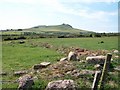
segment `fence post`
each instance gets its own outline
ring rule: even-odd
[[[94,78],[94,80],[92,86],[92,90],[97,90],[99,81],[100,80],[101,72],[102,71],[96,71]]]
[[[99,89],[102,90],[104,89],[104,84],[107,73],[110,67],[110,65],[112,54],[110,53],[108,53],[106,58],[104,64],[101,77],[100,80],[100,82]]]

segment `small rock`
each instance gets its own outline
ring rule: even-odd
[[[112,61],[114,61],[112,57],[111,60]]]
[[[39,77],[35,76],[34,75],[33,80],[38,80],[38,78]]]
[[[39,70],[38,69],[44,68],[50,65],[50,62],[43,62],[39,64],[35,64],[32,68],[35,70]]]
[[[73,71],[70,71],[66,72],[66,75],[70,75],[72,72]]]
[[[76,90],[76,86],[73,80],[59,80],[55,81],[49,82],[45,90]]]
[[[74,52],[70,52],[68,55],[68,60],[71,61],[69,60],[77,61],[77,54]]]
[[[115,56],[115,58],[119,58],[119,56]]]
[[[105,60],[106,56],[88,56],[86,59],[87,62],[91,64],[103,64]]]
[[[13,75],[18,76],[25,74],[29,73],[27,72],[29,71],[16,71],[16,73],[15,71]]]
[[[18,79],[19,84],[18,89],[19,90],[29,90],[32,86],[34,83],[34,82],[31,75],[25,75],[21,77]]]
[[[21,44],[25,43],[25,41],[22,41],[22,40],[18,42]]]
[[[52,63],[48,62],[43,62],[39,64],[42,66],[40,67],[46,67],[50,65]]]
[[[117,50],[112,51],[116,54],[118,54],[120,52]]]
[[[81,63],[85,63],[87,61],[83,60],[78,61]]]
[[[66,57],[62,58],[61,57],[60,61],[67,61],[69,59]]]
[[[93,67],[96,69],[102,69],[102,66],[99,64],[97,64]]]
[[[78,70],[73,70],[72,72],[73,74],[78,72]]]
[[[32,70],[37,70],[41,68],[41,65],[39,64],[35,64],[32,68],[34,69]]]

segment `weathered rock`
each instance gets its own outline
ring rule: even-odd
[[[120,52],[117,50],[112,51],[116,54],[118,54]]]
[[[79,60],[77,58],[77,54],[74,52],[70,52],[68,55],[68,60],[73,60],[74,61]]]
[[[99,64],[97,64],[93,67],[98,70],[103,68],[102,67],[100,64]]]
[[[48,62],[43,62],[39,64],[42,66],[40,67],[46,67],[50,65],[52,63]]]
[[[35,64],[32,68],[35,70],[37,70],[41,68],[41,65],[39,64]]]
[[[85,60],[80,60],[79,62],[83,63],[87,62]]]
[[[66,75],[70,75],[72,72],[73,71],[70,71],[66,72]]]
[[[25,41],[22,41],[22,40],[18,42],[21,44],[25,43]]]
[[[44,68],[50,65],[50,62],[43,62],[39,64],[35,64],[32,68],[35,70],[39,70],[38,69]]]
[[[0,75],[4,76],[7,75],[7,72],[0,72]]]
[[[32,86],[34,83],[34,82],[31,75],[25,75],[21,77],[18,79],[19,84],[18,89],[19,90],[29,90]]]
[[[29,72],[25,70],[23,71],[18,71],[14,72],[14,74],[12,75],[19,76],[25,74],[27,74]]]
[[[61,57],[60,61],[67,61],[69,59],[66,57],[62,58]]]
[[[104,56],[88,56],[86,59],[87,62],[91,64],[103,64],[105,60],[106,57]]]
[[[57,80],[59,81],[55,81],[49,82],[45,90],[76,90],[76,86],[73,80]]]
[[[115,58],[119,58],[119,56],[115,56]]]

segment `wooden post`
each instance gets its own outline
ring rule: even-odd
[[[108,53],[106,58],[104,64],[101,77],[100,80],[100,82],[99,89],[102,90],[104,89],[104,84],[107,73],[108,72],[111,60],[112,54]]]
[[[92,86],[92,90],[97,90],[99,81],[100,80],[101,72],[102,71],[96,71],[94,78],[94,80]]]

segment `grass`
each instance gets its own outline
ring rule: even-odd
[[[60,57],[60,54],[55,52],[56,51],[45,49],[47,48],[37,47],[26,47],[25,45],[13,44],[12,45],[3,43],[3,55],[2,59],[4,60],[2,60],[3,68],[2,66],[3,70],[7,71],[12,70],[18,70],[31,68],[31,66],[37,63],[39,63],[43,61],[49,61],[53,62],[54,61],[59,57]],[[8,41],[7,43],[9,43]]]
[[[3,80],[15,80],[19,77],[15,77],[11,74],[13,74],[13,71],[24,70],[24,69],[27,70],[31,68],[34,64],[37,64],[44,61],[49,61],[52,63],[54,63],[61,58],[65,56],[61,53],[57,52],[54,48],[67,47],[67,48],[72,47],[85,48],[91,50],[107,50],[111,51],[114,49],[118,49],[118,37],[103,37],[99,38],[50,38],[32,39],[27,39],[24,44],[19,44],[19,40],[13,41],[3,41],[2,44],[2,70],[9,73],[9,75],[3,77]],[[48,82],[44,80],[40,79],[41,81],[42,82],[36,81],[34,86],[32,87],[40,87],[45,88],[45,87]],[[85,87],[85,85],[88,85],[88,87],[91,85],[90,82],[82,82],[83,79],[80,78],[78,81],[76,80],[81,87]],[[76,66],[79,68],[89,69],[93,69],[93,67],[86,64],[83,64],[87,66],[85,67],[81,64],[80,63],[76,63]],[[16,88],[18,84],[10,83],[5,83],[7,84],[3,84],[4,89],[5,88],[9,88],[11,87]],[[47,43],[53,46],[53,48],[46,48],[42,46],[41,47],[41,43]],[[116,81],[116,78],[114,78],[117,75],[114,75],[114,77],[111,75],[112,79],[110,83],[111,83],[114,81]],[[117,64],[115,61],[113,65],[116,66]],[[100,41],[104,41],[104,43],[99,43],[97,42],[102,42]],[[108,82],[107,87],[111,86],[110,85]],[[45,85],[41,86],[41,84],[42,83]],[[69,78],[71,77],[67,77],[65,78]]]
[[[36,42],[46,42],[58,47],[62,46],[67,47],[75,47],[84,48],[92,50],[109,50],[118,49],[118,37],[103,37],[99,38],[52,38],[46,39],[48,38],[39,39],[35,39],[31,41],[38,43]],[[101,43],[99,44],[97,43],[102,41],[104,41],[104,43]]]
[[[22,33],[22,31],[4,31],[3,30],[2,35],[21,35]]]

